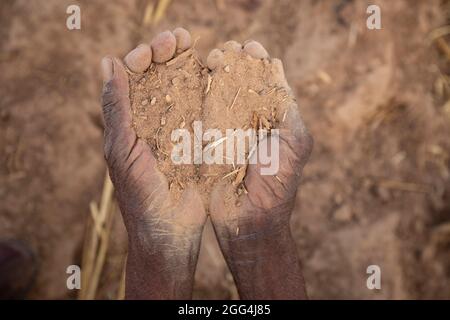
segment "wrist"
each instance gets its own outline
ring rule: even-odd
[[[234,221],[223,224],[215,223],[216,234],[220,235],[219,242],[238,288],[239,294],[242,299],[302,299],[306,298],[304,283],[295,243],[291,235],[289,223],[289,212],[253,213],[247,219],[241,215],[238,222]]]
[[[228,260],[241,298],[244,299],[305,299],[306,295],[303,277],[295,243],[289,231],[283,228],[282,233],[273,234],[270,238],[261,238],[253,245],[249,243],[236,242],[230,252],[232,252]]]
[[[189,246],[189,251],[175,254],[168,253],[166,248],[158,252],[153,247],[150,251],[141,242],[129,243],[126,274],[126,299],[160,299],[164,300],[169,299],[191,299],[192,295],[194,276],[198,255],[198,249],[194,246]]]
[[[126,295],[127,299],[190,299],[192,295],[194,276],[199,252],[201,236],[201,230],[193,232],[188,236],[182,236],[174,238],[172,235],[174,231],[162,231],[155,228],[146,232],[136,232],[129,234],[128,241],[128,254],[126,276]]]
[[[274,243],[290,235],[290,220],[291,210],[290,206],[282,206],[269,210],[265,210],[251,206],[244,206],[240,211],[235,214],[229,214],[227,220],[217,219],[212,215],[213,224],[219,239],[224,245],[235,246],[244,248],[248,246],[253,247],[256,245],[260,247],[269,247]]]

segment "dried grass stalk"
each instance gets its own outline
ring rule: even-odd
[[[100,278],[103,268],[109,244],[110,234],[115,211],[112,204],[113,196],[113,187],[107,172],[105,179],[103,190],[99,207],[95,202],[91,202],[90,207],[91,214],[87,226],[87,235],[84,242],[82,264],[82,284],[78,299],[83,300],[95,299]]]

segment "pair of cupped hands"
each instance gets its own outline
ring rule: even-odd
[[[191,46],[190,34],[184,29],[178,28],[171,32],[167,31],[156,36],[150,44],[141,44],[124,58],[124,62],[116,58],[106,56],[101,62],[103,81],[102,104],[105,127],[104,144],[105,157],[118,202],[128,234],[128,257],[126,277],[126,297],[134,299],[168,299],[191,298],[194,276],[200,245],[202,231],[207,217],[200,195],[194,188],[187,187],[178,201],[171,200],[167,179],[158,169],[156,160],[148,144],[137,137],[132,125],[127,68],[132,72],[144,72],[152,63],[164,63]],[[241,195],[241,206],[234,208],[233,215],[228,211],[222,196],[224,185],[218,185],[211,191],[209,213],[222,251],[236,283],[241,298],[255,299],[284,298],[304,298],[305,292],[301,271],[294,242],[289,231],[289,222],[302,170],[307,161],[312,148],[312,139],[306,131],[296,104],[290,108],[290,123],[280,131],[279,150],[279,182],[270,176],[261,176],[259,164],[249,165],[244,182],[248,193]],[[256,59],[266,55],[265,49],[257,42],[250,40],[242,49]],[[218,54],[216,48],[211,55]]]

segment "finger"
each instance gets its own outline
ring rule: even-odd
[[[207,65],[210,70],[214,70],[215,69],[223,64],[224,55],[222,51],[218,49],[213,49],[209,54],[207,58]]]
[[[273,79],[275,85],[280,86],[284,88],[288,91],[289,94],[292,94],[292,91],[290,87],[287,82],[286,78],[282,61],[279,59],[275,58],[271,60],[271,71]]]
[[[225,51],[230,51],[238,53],[242,51],[242,45],[239,43],[233,40],[230,40],[225,43],[223,47]]]
[[[251,40],[244,45],[244,49],[243,50],[251,56],[256,59],[264,59],[269,57],[269,55],[265,48],[259,43],[259,42]]]
[[[134,49],[125,56],[124,61],[130,70],[135,73],[141,73],[145,71],[150,66],[152,59],[152,51],[149,45],[145,44],[141,44]]]
[[[192,43],[192,41],[191,34],[186,29],[179,27],[175,29],[172,32],[176,39],[176,48],[177,52],[181,52],[186,50],[190,48]]]
[[[173,33],[169,31],[166,31],[159,34],[152,40],[151,45],[152,53],[153,55],[152,60],[157,63],[163,63],[168,61],[174,56],[176,49],[177,41],[176,43],[176,38]]]

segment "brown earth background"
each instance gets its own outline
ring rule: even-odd
[[[448,1],[390,0],[231,0],[165,1],[168,5],[159,19],[148,10],[163,1],[130,1],[2,0],[0,7],[0,239],[21,239],[36,251],[39,261],[39,274],[28,298],[75,298],[77,293],[66,288],[66,266],[80,264],[90,202],[100,200],[106,168],[102,152],[102,120],[100,110],[101,79],[99,69],[100,58],[108,54],[122,57],[139,42],[148,41],[158,32],[184,25],[199,39],[196,46],[203,58],[213,48],[231,39],[242,42],[250,38],[261,42],[273,56],[283,60],[288,80],[300,103],[305,121],[315,139],[315,148],[305,171],[292,220],[292,229],[303,265],[309,296],[314,299],[390,299],[427,298],[450,299],[450,105],[448,28],[440,29],[450,23]],[[196,278],[194,298],[237,298],[236,290],[209,225],[205,230]],[[117,299],[126,251],[126,235],[118,213],[114,220],[110,244],[96,297],[102,299]],[[366,288],[366,268],[374,263],[382,269],[382,289],[371,291]],[[382,10],[382,30],[370,31],[366,26],[368,4],[378,4]],[[66,9],[72,3],[81,7],[81,30],[68,31]]]

